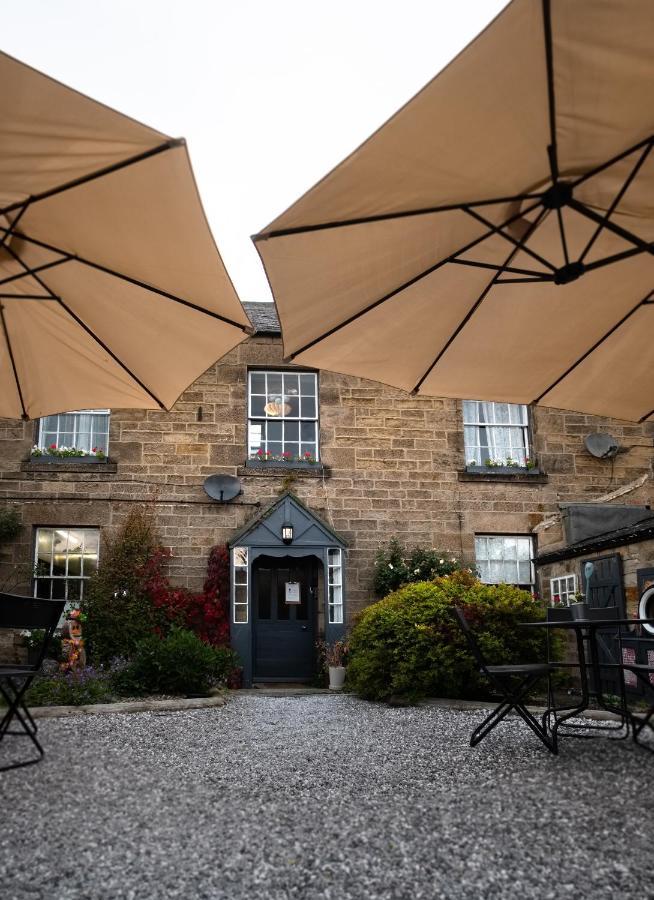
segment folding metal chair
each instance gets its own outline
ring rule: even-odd
[[[549,677],[554,667],[547,663],[539,663],[492,665],[487,664],[480,647],[461,608],[455,608],[455,613],[471,652],[482,672],[501,696],[501,701],[489,716],[472,732],[470,746],[477,746],[513,709],[517,713],[548,749],[554,754],[558,753],[556,737],[549,734],[545,722],[539,722],[526,708],[525,701],[529,692],[542,677]]]
[[[20,629],[43,630],[43,639],[33,663],[19,664],[0,664],[0,693],[8,705],[0,721],[0,742],[8,736],[27,736],[38,752],[38,757],[29,760],[0,765],[0,771],[26,766],[41,761],[44,751],[37,737],[37,726],[24,701],[25,694],[40,669],[47,648],[65,607],[65,600],[50,600],[0,593],[0,630],[16,630]],[[12,722],[18,727],[11,729]]]

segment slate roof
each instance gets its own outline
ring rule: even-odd
[[[585,539],[557,550],[545,552],[536,556],[535,561],[536,567],[554,562],[576,557],[607,548],[617,547],[647,540],[654,537],[654,515],[636,524]]]
[[[243,302],[242,304],[248,317],[255,329],[255,334],[262,334],[277,335],[281,334],[281,330],[279,321],[274,303],[270,302]]]

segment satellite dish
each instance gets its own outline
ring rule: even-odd
[[[233,499],[241,493],[241,483],[239,478],[235,476],[223,474],[215,474],[206,478],[203,484],[204,490],[210,498],[220,502],[226,503]]]
[[[584,442],[587,451],[594,457],[600,459],[607,459],[615,457],[618,452],[619,447],[617,439],[611,435],[603,433],[591,433],[585,437]]]

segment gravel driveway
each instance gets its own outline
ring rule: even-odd
[[[41,765],[0,775],[0,892],[2,900],[156,898],[249,898],[253,900],[383,898],[633,898],[639,900],[654,896],[649,867],[654,859],[653,794],[654,757],[626,742],[564,740],[558,759],[547,753],[520,722],[508,721],[475,750],[468,747],[469,733],[482,714],[428,707],[400,709],[370,704],[341,694],[281,698],[241,694],[222,709],[42,720],[40,727],[48,755]]]

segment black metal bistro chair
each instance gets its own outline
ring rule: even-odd
[[[472,732],[470,746],[477,746],[513,709],[517,713],[548,749],[555,755],[558,751],[556,737],[549,734],[544,721],[540,723],[526,708],[525,701],[529,692],[540,679],[550,675],[553,667],[547,663],[539,663],[492,665],[487,664],[480,647],[463,611],[459,608],[455,608],[455,613],[468,644],[470,650],[480,669],[501,697],[501,701],[489,716]]]
[[[0,765],[0,771],[21,767],[39,762],[44,755],[44,751],[37,737],[37,726],[24,701],[25,694],[40,669],[47,648],[64,610],[65,600],[51,600],[0,593],[0,632],[8,630],[43,630],[43,640],[33,654],[33,662],[24,664],[0,663],[0,692],[7,705],[0,721],[0,743],[8,736],[27,736],[38,752],[38,756],[27,760]]]

